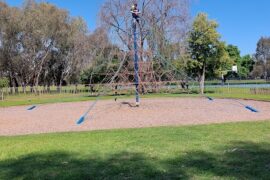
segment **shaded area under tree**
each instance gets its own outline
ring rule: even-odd
[[[0,162],[0,178],[3,179],[187,179],[196,177],[217,178],[242,179],[267,179],[270,175],[270,144],[266,143],[242,142],[231,142],[230,144],[222,147],[216,147],[214,152],[208,152],[201,150],[195,151],[181,152],[181,155],[171,159],[161,159],[157,157],[150,157],[146,154],[131,152],[123,152],[100,157],[98,155],[94,157],[82,158],[80,154],[76,154],[65,152],[50,152],[46,154],[31,154],[23,156],[17,159],[11,159]]]

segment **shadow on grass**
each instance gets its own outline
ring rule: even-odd
[[[219,148],[216,153],[211,153],[203,151],[195,151],[187,152],[184,156],[180,156],[174,159],[166,161],[165,164],[170,164],[171,167],[181,167],[183,172],[188,172],[193,175],[205,177],[205,176],[212,177],[216,177],[234,179],[270,179],[270,144],[266,143],[240,142],[232,142],[230,145]],[[178,173],[176,168],[172,168],[174,171],[174,173]]]
[[[216,178],[255,179],[268,179],[270,176],[270,144],[259,144],[248,142],[235,142],[228,146],[220,148],[215,153],[211,153],[203,151],[193,151],[187,152],[180,156],[169,159],[150,158],[145,154],[126,152],[110,155],[110,157],[93,157],[83,158],[76,154],[61,152],[53,152],[45,154],[32,154],[12,160],[12,159],[0,162],[0,179],[187,179],[197,177]]]
[[[124,152],[117,154],[115,154],[108,158],[96,158],[80,159],[77,155],[61,152],[54,152],[46,154],[36,154],[28,155],[19,159],[0,163],[0,179],[147,179],[174,178],[162,172],[156,168],[154,163],[150,159],[139,153],[130,153]]]

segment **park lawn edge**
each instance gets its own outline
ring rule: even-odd
[[[21,100],[16,102],[8,101],[0,101],[0,108],[11,107],[18,106],[22,106],[33,105],[33,104],[37,105],[48,104],[63,103],[78,102],[82,102],[93,101],[97,99],[97,97],[91,97],[83,96],[84,95],[77,97],[63,97],[62,99],[55,97],[58,99],[54,101],[53,99],[45,100],[47,99],[40,97],[43,99],[39,100],[35,100],[35,98],[33,101],[25,100]],[[169,98],[176,97],[181,98],[200,97],[200,95],[190,94],[149,94],[141,96],[142,99],[157,98]],[[132,99],[133,97],[134,96],[126,95],[124,96],[103,96],[98,99],[101,100],[114,100],[115,98],[120,99]]]
[[[83,102],[92,101],[96,100],[96,97],[91,97],[83,96],[84,95],[76,97],[64,97],[60,98],[54,97],[57,99],[55,100],[52,98],[48,100],[45,98],[37,99],[33,99],[33,101],[32,101],[26,100],[28,99],[13,102],[11,101],[0,101],[0,109],[3,108],[18,106],[36,105],[49,104],[62,103],[79,102]],[[201,98],[209,96],[214,98],[223,99],[233,99],[252,100],[257,101],[270,102],[270,98],[265,98],[261,96],[255,97],[247,97],[250,95],[240,95],[232,96],[228,95],[210,94],[205,94],[204,96],[197,94],[178,94],[168,93],[165,93],[161,94],[148,94],[141,96],[142,99],[155,98]],[[99,99],[102,100],[112,100],[116,98],[119,99],[132,99],[133,96],[129,95],[124,95],[126,96],[104,96]]]
[[[269,140],[270,136],[269,132],[270,120],[265,121],[247,122],[237,122],[216,124],[200,125],[193,125],[174,127],[162,127],[96,131],[46,134],[9,137],[0,137],[0,141],[3,145],[0,152],[0,179],[115,179],[157,179],[268,179],[270,174],[269,168],[270,148]]]
[[[72,131],[42,133],[27,134],[21,135],[13,135],[1,136],[0,134],[0,141],[2,137],[3,138],[22,138],[27,137],[25,138],[32,137],[38,137],[38,136],[42,137],[46,136],[71,135],[85,134],[114,133],[118,133],[122,132],[131,131],[135,132],[136,131],[140,131],[155,130],[168,129],[195,128],[202,128],[216,126],[227,126],[244,124],[249,125],[247,124],[265,123],[270,122],[270,118],[265,120],[254,120],[250,121],[250,120],[245,121],[225,122],[218,122],[206,124],[202,124],[176,125],[166,125],[162,126],[146,127],[126,128],[105,129],[95,130]]]

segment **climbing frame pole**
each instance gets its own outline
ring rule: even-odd
[[[136,106],[139,106],[140,105],[139,88],[139,73],[138,56],[138,52],[137,41],[136,22],[137,22],[135,18],[133,18],[133,22],[132,24],[133,28],[134,42],[134,63],[135,79],[135,87],[136,93],[135,91],[136,95]]]

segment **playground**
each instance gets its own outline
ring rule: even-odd
[[[247,6],[251,2],[237,1],[233,7],[226,1],[215,2],[180,0],[140,0],[136,1],[114,0],[69,2],[24,0],[21,5],[0,1],[0,179],[121,179],[247,179],[269,179],[270,173],[270,38],[250,27],[265,29],[259,26],[259,21],[255,21],[247,26],[242,25],[248,19],[255,19]],[[252,8],[256,6],[269,7],[265,2],[253,3]],[[265,19],[265,13],[256,13],[259,19]],[[87,16],[91,14],[97,20],[96,24]],[[261,37],[257,43],[249,37]],[[199,4],[204,13],[195,8]],[[247,11],[242,13],[238,7]],[[225,22],[234,22],[233,26]],[[257,32],[249,35],[248,31]],[[225,17],[219,16],[229,12]],[[205,6],[213,9],[209,11]]]
[[[241,102],[256,108],[260,112],[253,112],[246,108],[237,101],[233,101],[229,99],[218,99],[210,100],[206,98],[187,98],[148,98],[142,99],[141,107],[137,108],[131,99],[121,99],[115,102],[114,100],[100,100],[85,118],[84,122],[80,125],[76,124],[76,121],[93,101],[89,102],[83,102],[61,103],[38,105],[33,110],[27,110],[29,106],[10,107],[1,109],[0,125],[1,125],[0,135],[8,136],[47,133],[98,130],[112,129],[153,127],[168,126],[174,126],[191,125],[248,121],[257,121],[270,119],[270,102],[266,102],[250,100],[241,100]]]

